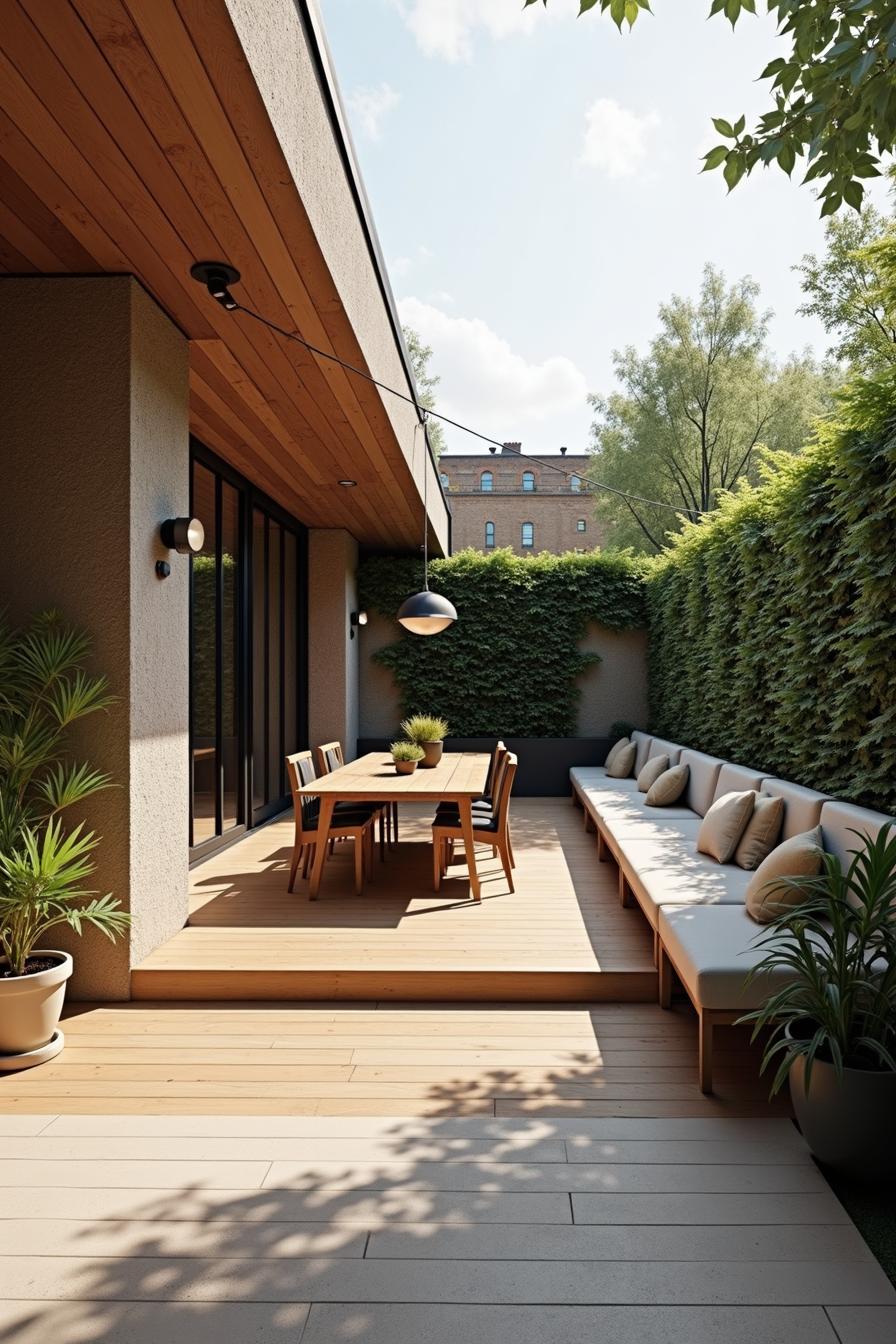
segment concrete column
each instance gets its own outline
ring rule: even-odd
[[[188,342],[134,280],[127,277],[38,278],[0,280],[0,372],[4,426],[0,443],[0,536],[5,554],[0,579],[0,604],[17,623],[52,605],[93,638],[92,669],[107,675],[116,704],[79,725],[74,755],[111,774],[117,787],[94,797],[84,809],[85,822],[102,836],[93,886],[118,897],[135,919],[130,933],[114,946],[99,933],[76,939],[54,932],[52,942],[74,951],[76,968],[71,990],[78,998],[128,998],[130,968],[184,924],[187,915],[188,715],[188,562],[160,547],[159,522],[188,511]],[[160,582],[153,567],[158,558],[170,559],[172,575]]]
[[[338,740],[343,743],[346,759],[354,759],[359,731],[359,637],[350,637],[350,614],[357,609],[357,542],[343,529],[312,529],[308,537],[309,681],[309,740],[312,748],[325,741]]]

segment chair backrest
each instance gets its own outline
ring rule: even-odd
[[[503,743],[499,743],[495,758],[494,764],[485,788],[485,796],[489,798],[494,806],[498,798],[509,752]]]
[[[495,782],[497,766],[502,756],[507,750],[503,740],[498,740],[493,750],[486,780],[484,787],[484,795],[493,797],[493,786]]]
[[[505,756],[499,796],[495,799],[496,804],[494,814],[499,830],[505,827],[518,761],[517,754],[509,752]]]
[[[342,746],[338,740],[318,746],[317,751],[318,768],[321,776],[331,773],[344,764],[344,758]]]
[[[313,782],[317,776],[311,751],[303,751],[286,756],[286,765],[296,818],[301,830],[314,830],[320,807],[318,796],[304,794],[300,791],[302,786]]]

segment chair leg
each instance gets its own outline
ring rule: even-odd
[[[499,846],[502,864],[511,894],[515,892],[512,873],[512,866],[508,847],[506,837],[502,837],[499,841]]]
[[[399,836],[398,817],[398,802],[392,802],[392,821],[393,843],[397,845]]]
[[[303,847],[299,845],[294,846],[288,885],[288,892],[292,893],[294,889],[295,877],[301,860],[303,856]]]
[[[364,872],[364,853],[366,845],[366,830],[362,830],[355,833],[354,842],[354,865],[355,895],[360,896],[363,890]]]
[[[387,809],[383,809],[379,815],[379,834],[380,856],[381,863],[385,861],[386,851],[386,837]]]
[[[439,892],[441,881],[442,855],[443,839],[438,832],[434,832],[432,848],[433,854],[433,883],[434,891]]]
[[[506,841],[512,869],[516,867],[514,851],[513,850],[511,835],[510,830],[508,825],[506,833]]]
[[[712,1070],[713,1056],[713,1021],[706,1010],[700,1009],[699,1014],[699,1052],[698,1075],[700,1089],[703,1094],[711,1094],[713,1090]]]
[[[659,1005],[666,1010],[671,1009],[672,989],[672,968],[669,957],[660,943],[658,958],[658,977]]]

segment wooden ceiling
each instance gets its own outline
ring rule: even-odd
[[[368,369],[222,0],[2,0],[0,54],[0,267],[5,273],[134,273],[190,340],[190,414],[192,431],[311,527],[345,527],[362,543],[381,548],[418,546],[420,538],[419,494],[378,389],[243,316],[223,311],[188,274],[195,259],[227,259],[244,275],[236,295],[269,319],[363,369]],[[356,490],[337,485],[344,476],[359,481]]]

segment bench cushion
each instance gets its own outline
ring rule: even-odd
[[[810,830],[819,824],[822,806],[829,796],[782,779],[772,777],[764,779],[760,791],[765,794],[782,797],[785,802],[785,811],[781,838],[787,839]]]
[[[679,744],[656,737],[651,738],[649,750],[645,757],[645,761],[654,756],[664,754],[669,756],[670,766],[678,765],[682,750]]]
[[[848,868],[854,854],[861,846],[861,835],[874,840],[885,824],[896,825],[896,818],[842,801],[830,801],[823,804],[820,812],[824,850],[836,855],[844,869]]]
[[[631,741],[636,744],[635,774],[637,774],[646,762],[650,753],[651,735],[637,730],[631,734]]]
[[[717,758],[689,748],[681,751],[680,763],[689,765],[689,777],[684,799],[687,805],[701,816],[705,816],[714,798],[719,774],[724,762]]]
[[[659,937],[692,1000],[698,1007],[726,1011],[745,1011],[762,1006],[771,993],[777,992],[793,977],[785,967],[763,974],[747,984],[746,976],[765,956],[765,949],[757,946],[756,940],[764,931],[751,920],[742,904],[694,905],[665,904],[659,911]]]
[[[668,904],[695,905],[743,904],[751,874],[730,864],[722,865],[696,851],[695,842],[700,819],[696,819],[677,833],[671,830],[652,839],[638,839],[631,835],[620,835],[618,842],[629,883],[650,923],[656,928],[660,908]]]
[[[759,792],[765,776],[761,773],[745,767],[725,762],[719,772],[712,801],[716,801],[727,793],[749,791]]]

